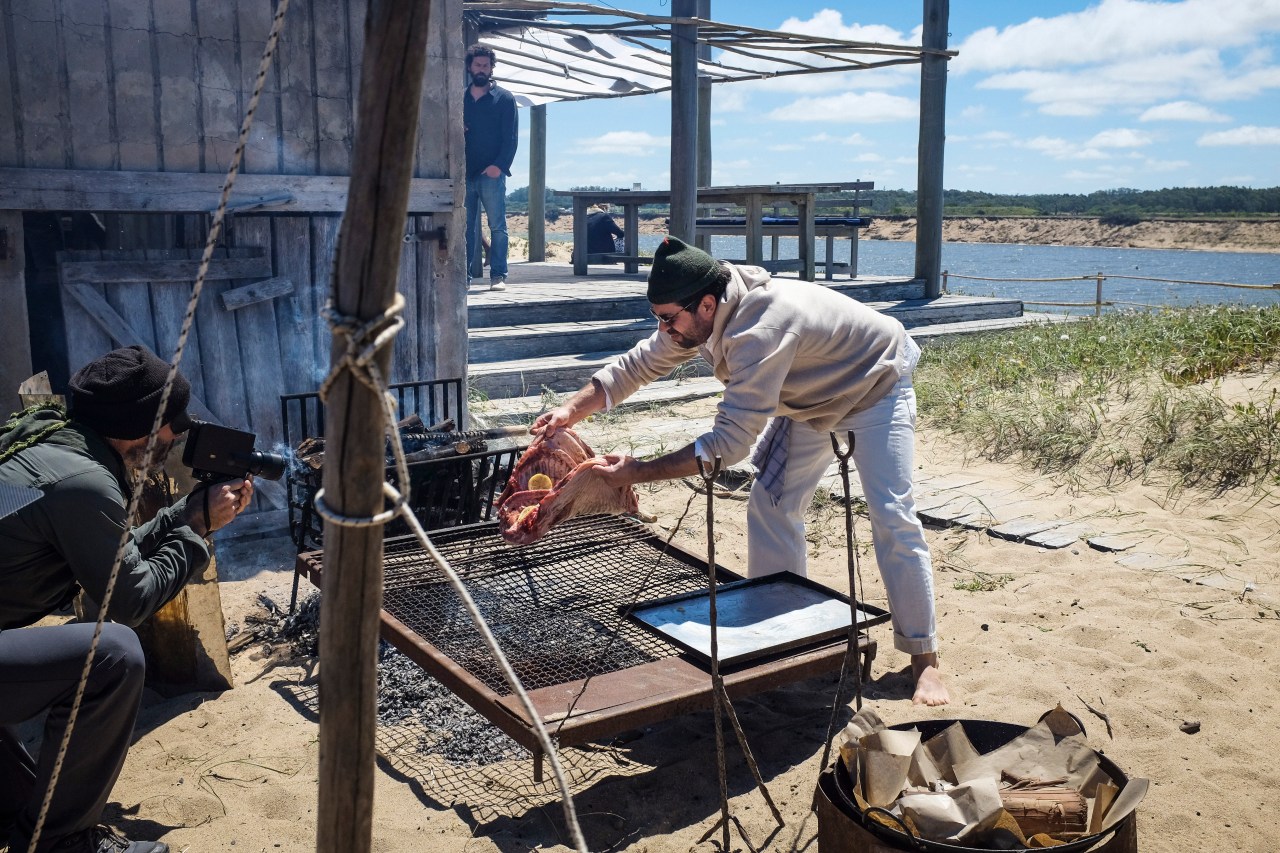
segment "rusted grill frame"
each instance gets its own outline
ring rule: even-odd
[[[702,666],[672,646],[672,655],[592,677],[583,692],[584,678],[527,690],[542,720],[561,745],[568,746],[604,739],[622,732],[712,707],[713,697],[709,674]],[[532,723],[518,699],[494,689],[385,609],[380,611],[381,635],[388,641],[535,756],[535,777],[541,779],[541,749]],[[792,651],[724,670],[724,684],[731,698],[750,695],[839,670],[848,644],[843,639],[811,648]],[[641,524],[629,519],[583,519],[584,524],[623,524],[630,539],[693,568],[705,576],[706,562],[673,544],[668,545]],[[488,523],[455,528],[433,534],[433,542],[448,559],[451,543],[479,542],[482,536],[498,540],[496,524]],[[321,586],[323,553],[311,552],[298,555],[297,571]],[[866,675],[876,654],[876,642],[864,634],[858,638]],[[573,548],[573,529],[560,528],[561,536],[551,547]],[[717,565],[718,584],[742,579],[739,575]],[[385,544],[393,556],[407,539],[391,539]],[[467,567],[453,566],[467,582]],[[386,580],[392,587],[397,581],[393,570]],[[571,704],[572,716],[564,719]]]

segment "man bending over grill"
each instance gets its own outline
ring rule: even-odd
[[[125,525],[132,476],[143,476],[145,448],[170,366],[140,346],[112,351],[78,371],[70,381],[70,418],[55,406],[32,407],[0,427],[0,484],[41,490],[41,498],[0,520],[0,841],[8,834],[10,851],[27,852],[95,629],[93,623],[26,628],[70,602],[80,588],[101,603]],[[210,547],[206,537],[241,513],[254,492],[249,479],[202,488],[131,531],[107,616],[89,674],[77,719],[36,850],[81,853],[168,853],[164,843],[130,840],[97,823],[128,751],[143,690],[144,657],[132,627],[140,624],[174,596],[209,563]],[[188,427],[189,382],[178,375],[169,397],[157,443],[153,473],[159,471],[170,448]],[[48,710],[38,764],[32,760],[10,727]]]
[[[726,387],[712,429],[684,448],[646,461],[616,453],[592,472],[613,487],[697,475],[699,459],[731,465],[750,455],[758,473],[748,504],[748,576],[755,577],[785,570],[807,574],[803,514],[834,454],[829,435],[854,434],[853,456],[868,505],[876,554],[892,613],[895,647],[911,656],[915,704],[942,705],[950,701],[938,669],[931,558],[916,512],[912,488],[916,404],[910,377],[921,352],[899,322],[831,289],[803,281],[775,281],[762,268],[723,263],[672,236],[656,250],[646,290],[659,330],[611,364],[562,405],[538,417],[531,430],[551,433],[619,403],[644,386],[700,354]]]

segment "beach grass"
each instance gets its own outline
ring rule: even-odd
[[[1040,325],[1005,333],[960,337],[931,344],[914,377],[922,423],[961,436],[968,450],[993,461],[1018,461],[1042,472],[1065,472],[1078,479],[1111,483],[1134,477],[1166,480],[1171,490],[1197,488],[1218,491],[1280,483],[1280,400],[1275,389],[1280,378],[1280,307],[1214,306],[1141,313],[1115,313],[1070,324]],[[1252,384],[1234,381],[1252,375]]]

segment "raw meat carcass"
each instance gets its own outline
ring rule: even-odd
[[[632,487],[609,487],[587,471],[605,463],[571,428],[562,427],[549,437],[544,434],[537,436],[519,460],[504,491],[496,501],[500,533],[511,544],[529,544],[541,538],[551,527],[568,518],[581,515],[634,513],[638,511],[637,495]]]

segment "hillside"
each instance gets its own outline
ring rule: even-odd
[[[944,240],[950,242],[1031,244],[1243,252],[1280,252],[1280,219],[1241,220],[1237,219],[1151,219],[1129,226],[1105,225],[1097,218],[1034,217],[946,217],[944,221]],[[873,217],[871,225],[861,233],[863,239],[914,241],[916,221],[910,217]],[[508,226],[512,236],[527,237],[527,217],[511,215]],[[549,233],[568,233],[572,231],[572,217],[564,216],[546,226]],[[640,223],[643,233],[662,233],[666,223],[657,219]]]

